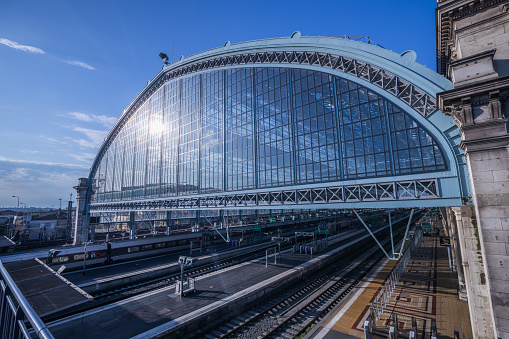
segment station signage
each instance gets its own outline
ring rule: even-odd
[[[450,237],[440,236],[440,246],[451,246],[450,239]]]

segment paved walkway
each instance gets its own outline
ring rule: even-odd
[[[464,331],[466,339],[473,337],[470,326],[468,303],[458,300],[456,273],[450,271],[449,266],[447,248],[439,246],[439,238],[425,236],[414,251],[399,281],[376,322],[376,329],[387,332],[392,323],[391,317],[393,312],[397,313],[400,332],[407,337],[411,326],[411,316],[415,317],[419,333],[418,338],[425,338],[421,335],[425,332],[428,339],[431,331],[432,322],[436,322],[439,338],[454,338],[454,330],[458,330],[461,339]],[[396,265],[396,261],[386,260],[373,275],[364,282],[352,296],[337,309],[331,317],[311,333],[310,337],[332,339],[357,337],[364,338],[363,325],[370,313],[370,307],[382,290],[381,288]]]

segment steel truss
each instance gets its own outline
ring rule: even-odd
[[[355,59],[333,54],[308,51],[265,51],[219,57],[186,65],[168,72],[145,94],[131,110],[136,111],[138,107],[154,92],[167,81],[176,78],[200,71],[221,67],[252,64],[254,66],[264,64],[293,64],[317,66],[338,70],[369,82],[399,98],[420,114],[426,116],[437,109],[435,99],[409,82],[379,67]]]
[[[240,207],[256,207],[261,208],[265,206],[300,205],[316,204],[319,209],[321,204],[334,203],[345,203],[369,201],[391,201],[441,198],[437,179],[422,179],[420,180],[400,181],[352,185],[344,185],[325,187],[263,191],[247,193],[227,193],[212,195],[189,197],[171,197],[160,199],[126,202],[96,203],[90,205],[90,212],[111,211],[109,212],[121,211],[154,210],[223,208]]]

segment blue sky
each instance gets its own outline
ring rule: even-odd
[[[87,177],[94,157],[103,139],[120,115],[143,87],[163,66],[158,54],[164,52],[174,59],[223,45],[227,40],[232,43],[267,38],[289,36],[295,31],[311,36],[368,36],[381,46],[399,53],[410,49],[417,52],[417,61],[435,70],[435,0],[299,1],[127,1],[45,1],[1,0],[0,8],[0,207],[16,206],[17,200],[12,195],[18,196],[27,206],[58,207],[59,199],[68,200],[79,177]]]

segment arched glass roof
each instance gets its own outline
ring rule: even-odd
[[[298,51],[262,51],[258,43],[253,43],[259,50],[239,54],[239,48],[231,49],[231,56],[208,54],[191,57],[188,63],[167,66],[158,74],[127,109],[101,148],[89,178],[91,210],[129,210],[135,208],[215,208],[236,205],[239,200],[243,206],[265,204],[291,205],[321,201],[337,204],[345,203],[372,206],[374,202],[428,200],[425,204],[437,205],[439,200],[459,201],[463,193],[461,183],[461,157],[453,131],[455,127],[443,114],[437,115],[433,95],[424,91],[447,84],[432,75],[426,80],[427,71],[406,56],[393,55],[395,67],[388,70],[367,62],[366,52],[360,49],[357,59],[322,52],[323,46],[317,43],[316,52]],[[412,80],[397,74],[395,70],[407,77],[413,73],[420,88]],[[369,58],[390,64],[373,53]]]

